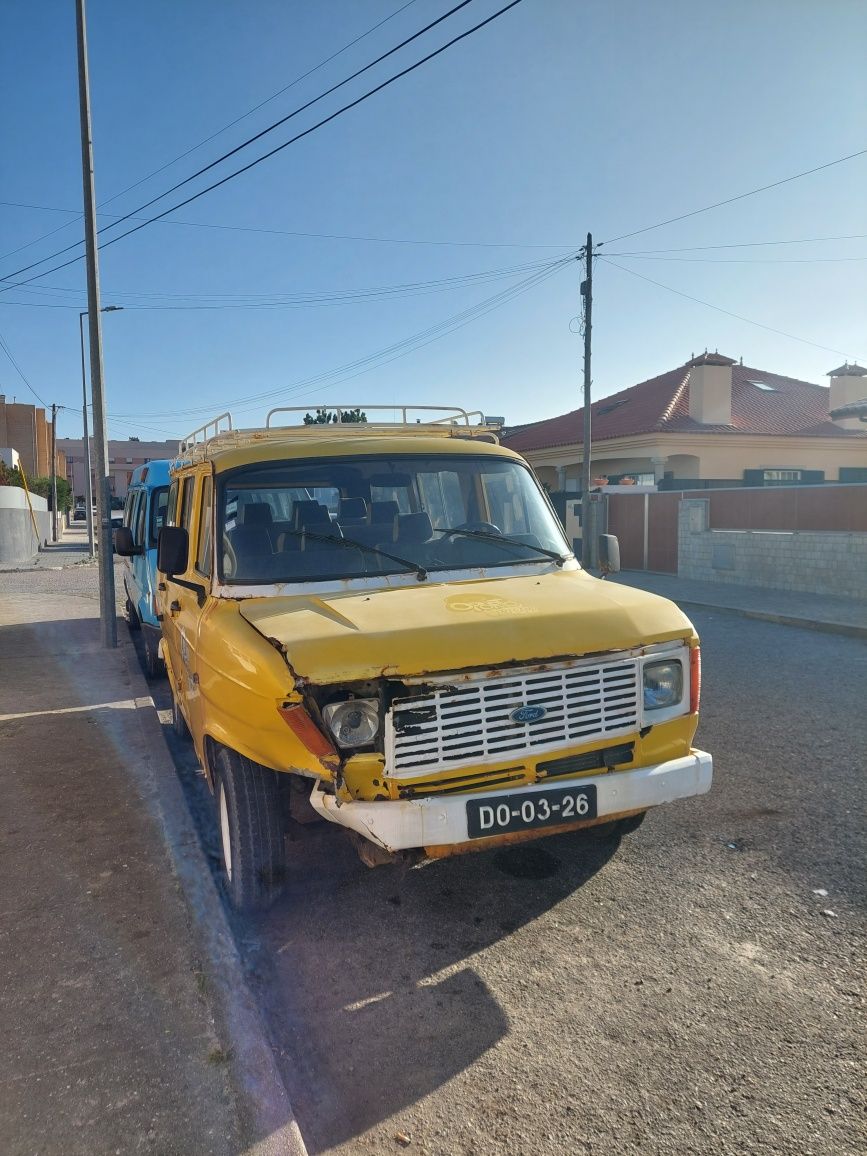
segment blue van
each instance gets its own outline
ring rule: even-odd
[[[156,567],[158,534],[165,521],[170,479],[168,460],[155,460],[134,469],[128,490],[123,517],[123,527],[130,532],[127,536],[122,530],[115,532],[115,552],[123,556],[123,576],[126,595],[126,613],[130,629],[143,631],[146,675],[152,679],[165,672],[158,650],[161,632],[156,610]]]

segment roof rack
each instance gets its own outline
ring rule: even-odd
[[[310,415],[310,406],[277,407],[268,412],[264,428],[235,429],[230,412],[224,412],[193,431],[180,441],[177,462],[193,463],[207,458],[214,452],[262,441],[278,441],[282,439],[300,437],[334,436],[338,427],[350,428],[354,437],[381,436],[385,434],[418,435],[472,438],[499,443],[495,428],[487,424],[481,411],[467,411],[460,407],[398,405],[315,406],[331,415],[329,422],[304,423],[303,419],[272,424],[275,415]],[[377,420],[360,422],[349,417],[359,410],[366,415],[376,413]],[[398,415],[388,421],[385,415]]]

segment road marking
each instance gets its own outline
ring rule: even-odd
[[[107,709],[120,710],[127,710],[136,709],[140,700],[132,699],[47,710],[4,714],[0,715],[0,722],[12,721],[29,718],[87,712]]]

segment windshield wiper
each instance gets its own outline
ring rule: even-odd
[[[352,539],[333,535],[319,534],[305,530],[291,530],[285,532],[294,537],[303,537],[311,540],[336,544],[342,547],[356,548],[385,557],[404,566],[409,570],[415,572],[419,581],[425,581],[428,577],[428,571],[418,564],[410,560],[383,550],[378,547]]]
[[[538,554],[555,561],[562,566],[567,559],[560,554],[542,547],[527,543],[498,534],[465,528],[455,527],[457,528],[434,529],[434,533],[437,533],[450,536],[458,534],[481,539],[507,546],[518,547],[533,551]],[[523,559],[523,561],[530,561],[530,559]]]

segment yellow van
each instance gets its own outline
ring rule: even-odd
[[[263,429],[236,429],[226,414],[186,438],[173,466],[167,522],[159,541],[161,650],[172,687],[176,728],[189,731],[216,798],[226,885],[232,902],[240,908],[265,907],[279,891],[285,872],[284,838],[290,824],[324,819],[347,828],[366,862],[443,857],[585,828],[620,834],[636,829],[649,807],[706,792],[712,779],[712,757],[691,747],[698,720],[700,665],[698,635],[672,602],[593,577],[579,566],[546,496],[523,458],[499,445],[495,433],[463,409],[367,407],[365,412],[339,408],[326,423],[303,424],[304,410],[272,410]]]

